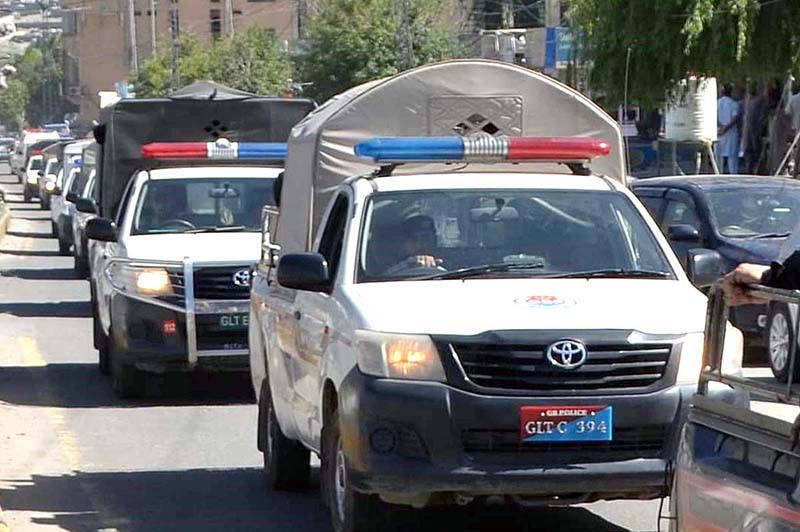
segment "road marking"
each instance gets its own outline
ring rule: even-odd
[[[56,430],[56,434],[59,445],[69,467],[73,470],[80,470],[81,458],[76,436],[68,429],[68,421],[62,410],[57,407],[49,407],[45,409]],[[18,336],[16,340],[21,357],[26,366],[35,367],[47,367],[47,362],[38,348],[38,343],[34,337],[26,336]],[[53,404],[55,399],[47,382],[41,382],[37,392],[46,398],[49,404]]]

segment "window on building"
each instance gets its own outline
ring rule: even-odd
[[[217,9],[210,9],[210,29],[212,37],[216,38],[220,38],[222,35],[222,19],[221,10]]]
[[[64,35],[76,34],[78,30],[78,26],[77,11],[64,11],[62,17],[62,30]]]

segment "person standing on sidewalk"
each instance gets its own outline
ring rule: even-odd
[[[718,139],[715,150],[718,165],[721,173],[737,174],[739,170],[740,133],[739,129],[740,117],[740,104],[732,98],[733,88],[731,84],[724,84],[722,96],[718,101]]]

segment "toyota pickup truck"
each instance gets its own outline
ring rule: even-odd
[[[719,260],[705,251],[690,252],[687,275],[651,216],[626,186],[623,141],[618,126],[586,97],[538,73],[510,64],[471,60],[429,65],[357,87],[329,101],[295,127],[291,134],[278,214],[267,216],[262,248],[268,251],[258,265],[251,295],[250,342],[251,374],[259,402],[258,437],[267,484],[274,489],[295,489],[309,482],[309,453],[320,455],[322,494],[336,531],[382,530],[394,506],[463,505],[495,495],[525,507],[574,504],[613,499],[654,499],[668,495],[678,439],[700,372],[707,298],[693,285],[706,286],[719,275]],[[743,335],[731,327],[725,344],[731,373],[740,371]],[[746,397],[721,384],[711,394],[728,404],[745,404]]]

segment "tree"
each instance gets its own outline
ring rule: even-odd
[[[568,15],[574,28],[580,29],[583,35],[584,52],[591,65],[591,85],[604,94],[609,103],[621,103],[624,86],[627,54],[630,49],[629,95],[638,103],[658,105],[663,102],[679,80],[691,74],[717,77],[726,80],[741,80],[751,78],[763,81],[776,77],[784,77],[789,70],[797,70],[800,41],[800,2],[763,0],[572,0]]]
[[[15,59],[14,63],[18,71],[17,79],[23,82],[28,92],[26,116],[28,122],[34,124],[41,124],[51,121],[60,120],[63,116],[63,101],[60,89],[62,85],[63,75],[61,59],[64,55],[60,36],[56,36],[43,37],[27,48],[23,54]]]
[[[211,79],[234,88],[260,94],[276,94],[288,87],[292,73],[292,66],[287,53],[281,49],[277,38],[272,30],[256,27],[240,33],[233,37],[216,40],[206,44],[190,34],[181,34],[179,46],[178,77],[181,87],[202,79]],[[169,95],[171,87],[171,51],[163,51],[141,64],[138,75],[133,79],[138,97],[156,97]]]
[[[322,101],[355,85],[374,79],[395,74],[400,70],[457,56],[460,51],[456,33],[458,27],[451,2],[447,0],[321,0],[316,13],[309,20],[304,40],[307,52],[297,61],[302,81],[311,83],[309,93]]]
[[[12,130],[18,130],[22,128],[26,125],[26,108],[28,103],[29,95],[28,90],[24,82],[18,79],[14,79],[8,82],[8,88],[0,93],[0,121],[8,128]]]

